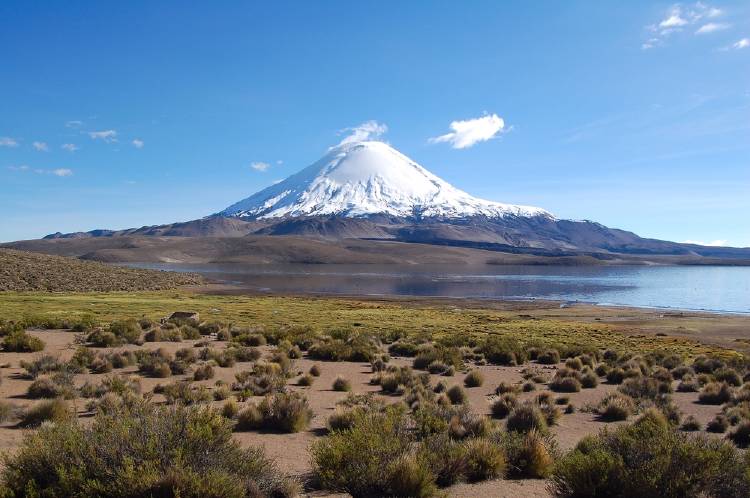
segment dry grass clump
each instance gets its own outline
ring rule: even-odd
[[[299,432],[307,428],[313,415],[308,403],[307,398],[299,393],[276,393],[267,396],[257,405],[250,403],[237,414],[236,430],[253,430],[262,429],[279,432],[288,433]]]
[[[91,261],[84,261],[72,258],[5,249],[0,249],[0,266],[3,270],[0,274],[0,291],[88,292],[136,291],[173,289],[185,285],[197,285],[204,281],[201,277],[194,274],[125,268]]]
[[[471,388],[478,387],[482,386],[484,382],[484,377],[482,373],[478,370],[473,370],[468,373],[464,379],[464,384],[467,388]]]
[[[559,370],[555,376],[549,384],[550,389],[555,392],[564,392],[569,393],[581,391],[581,381],[577,378],[580,374],[574,370],[569,371]],[[574,371],[577,375],[570,373]]]
[[[467,402],[468,396],[466,392],[462,387],[458,385],[454,385],[447,390],[446,394],[451,403],[455,405],[459,404],[463,404]]]
[[[500,444],[504,447],[508,462],[508,477],[515,478],[547,479],[554,468],[554,463],[559,451],[553,437],[545,435],[533,429],[525,433],[511,432],[499,433]]]
[[[608,422],[621,421],[625,420],[635,412],[635,403],[631,397],[621,393],[616,392],[609,394],[602,399],[597,406],[596,411],[601,419]]]
[[[63,399],[57,397],[56,399],[41,401],[31,406],[22,412],[18,426],[26,428],[32,428],[40,426],[44,422],[48,422],[63,423],[74,419],[74,414]]]
[[[525,433],[534,430],[540,433],[546,433],[548,429],[548,424],[547,419],[537,403],[526,401],[515,406],[511,411],[507,419],[506,426],[508,431],[519,432]]]
[[[332,390],[340,392],[348,392],[352,390],[351,381],[341,376],[337,376],[332,385]]]
[[[713,382],[712,383],[706,384],[700,392],[698,396],[699,402],[704,404],[719,405],[728,402],[732,399],[732,389],[726,382]]]

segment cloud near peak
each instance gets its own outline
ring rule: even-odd
[[[435,137],[429,139],[429,143],[441,143],[445,142],[450,143],[452,148],[457,149],[462,149],[471,147],[477,143],[489,140],[497,136],[505,130],[505,121],[496,114],[492,114],[473,119],[454,121],[450,124],[451,132]]]
[[[387,125],[378,122],[374,120],[369,120],[357,126],[341,130],[342,133],[349,133],[339,142],[338,146],[356,142],[377,139],[388,131]]]

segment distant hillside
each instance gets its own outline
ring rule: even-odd
[[[0,291],[39,291],[62,292],[113,291],[157,290],[172,289],[180,286],[202,283],[201,277],[191,274],[122,268],[91,261],[84,261],[66,257],[46,255],[6,249],[0,249]]]

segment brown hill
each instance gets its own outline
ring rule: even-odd
[[[0,291],[39,291],[64,292],[157,290],[172,289],[180,286],[198,284],[202,282],[201,277],[191,274],[124,268],[91,261],[83,261],[73,258],[39,254],[0,248]]]

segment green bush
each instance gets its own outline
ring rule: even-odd
[[[110,332],[125,343],[137,344],[141,336],[141,327],[137,320],[133,319],[112,322],[109,327]]]
[[[520,341],[513,338],[491,335],[477,348],[478,352],[482,353],[488,362],[493,364],[514,366],[524,364],[528,359],[527,350]]]
[[[397,497],[412,497],[416,498],[431,497],[436,493],[437,489],[435,482],[435,476],[426,462],[424,456],[413,454],[403,454],[397,460],[393,462],[389,469],[390,474],[389,479],[390,495]]]
[[[715,438],[697,437],[678,432],[658,412],[650,411],[634,424],[611,431],[605,430],[596,435],[583,438],[574,449],[558,461],[551,479],[551,490],[556,497],[595,496],[621,498],[636,496],[650,498],[678,498],[691,496],[734,497],[749,496],[750,487],[743,456],[732,446]]]
[[[414,441],[414,433],[409,428],[408,420],[401,411],[390,409],[384,412],[363,412],[356,415],[355,420],[349,429],[332,432],[327,436],[313,443],[311,447],[313,474],[324,489],[334,491],[347,492],[356,497],[365,496],[387,496],[394,495],[392,473],[392,465],[409,452]]]
[[[79,425],[73,421],[60,421],[26,437],[21,447],[14,455],[7,457],[2,472],[2,483],[10,496],[47,496],[51,497],[74,496],[150,496],[154,497],[165,496],[190,498],[291,497],[300,489],[295,482],[280,473],[273,462],[265,457],[261,448],[244,449],[231,439],[231,423],[212,410],[177,407],[159,407],[143,401],[118,404],[110,413],[99,412],[91,424]]]
[[[45,343],[40,339],[33,336],[27,333],[22,330],[18,330],[6,335],[2,343],[3,350],[7,352],[21,352],[21,353],[42,351],[45,347]]]

